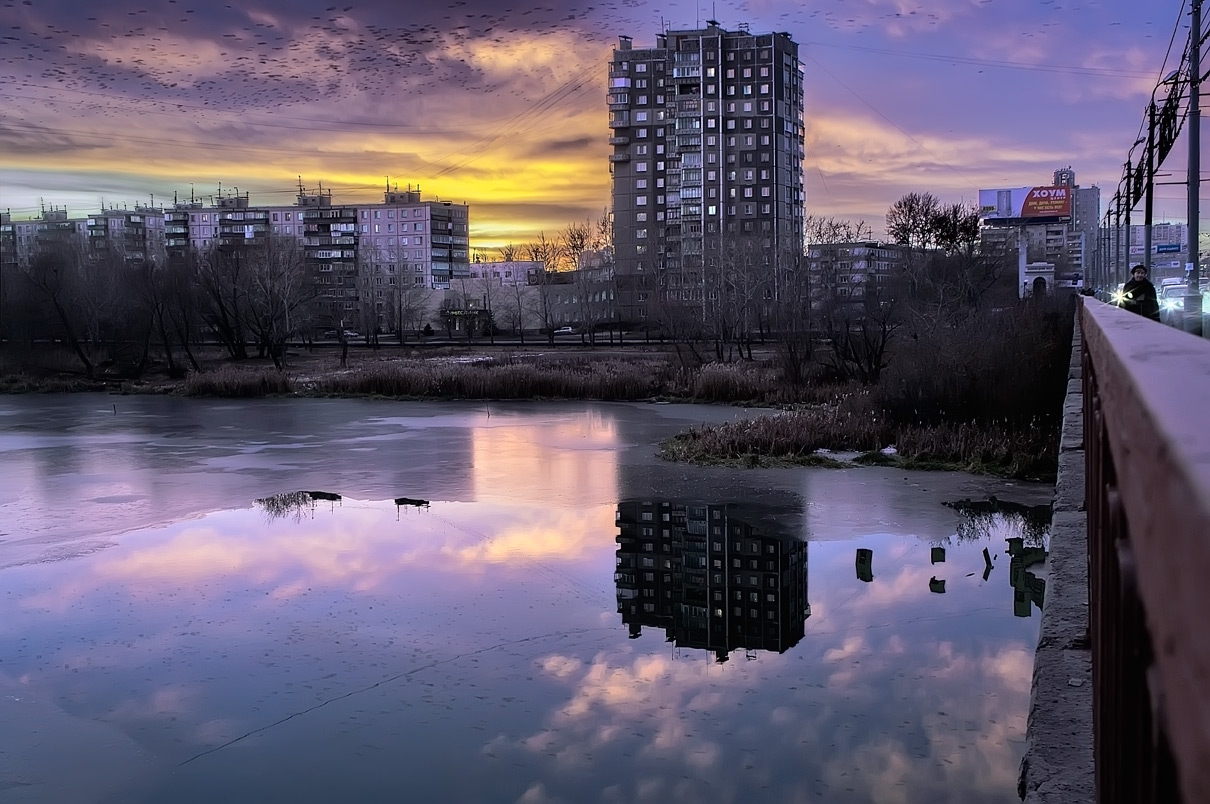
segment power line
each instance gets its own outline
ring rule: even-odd
[[[819,69],[831,77],[842,87],[848,91],[877,115],[888,123],[911,141],[923,151],[931,156],[938,164],[942,165],[958,176],[965,182],[973,184],[968,177],[963,175],[955,168],[932,152],[909,133],[888,117],[877,108],[825,67],[812,57],[806,57]]]
[[[181,109],[189,109],[212,113],[232,113],[236,110],[224,110],[218,107],[183,103],[178,101],[131,97],[126,95],[62,87],[54,87],[28,82],[13,82],[8,86],[20,86],[59,93],[72,93],[100,97],[133,105],[172,106]],[[339,122],[340,128],[331,129],[313,126],[310,130],[323,131],[341,131],[353,127],[365,127],[391,129],[426,128],[428,124],[413,124],[405,123],[349,120]],[[334,121],[272,113],[275,119],[317,124],[333,124]],[[0,92],[0,97],[5,97],[43,102],[74,103],[68,99],[58,100],[53,97],[36,97]],[[264,123],[246,120],[243,116],[246,112],[240,111],[240,124],[290,129],[309,130],[303,127],[284,126],[278,123],[268,122]],[[498,121],[486,121],[461,126],[449,126],[458,129],[475,129],[493,125]],[[180,113],[167,109],[154,109],[141,112],[147,114],[157,114],[180,117]]]
[[[950,63],[956,63],[1040,72],[1047,72],[1108,77],[1127,77],[1150,78],[1150,73],[1132,70],[1107,68],[1096,68],[1062,65],[1036,64],[1003,60],[993,60],[934,53],[923,53],[875,48],[865,46],[847,45],[838,45],[820,42],[806,42],[804,44],[810,46],[856,51]]]

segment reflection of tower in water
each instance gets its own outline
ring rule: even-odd
[[[717,661],[726,661],[732,649],[785,652],[803,637],[809,610],[807,599],[807,543],[795,537],[765,535],[735,516],[735,506],[692,503],[629,500],[618,503],[616,519],[619,528],[615,579],[618,609],[633,638],[638,637],[643,626],[664,628],[666,639],[680,646],[714,651]]]
[[[1039,546],[1026,546],[1022,538],[1015,537],[1007,539],[1010,558],[1010,583],[1014,591],[1014,615],[1020,617],[1030,617],[1032,612],[1032,605],[1036,605],[1040,611],[1044,607],[1045,585],[1045,578],[1040,578],[1034,573],[1029,571],[1029,567],[1046,561],[1047,551]]]

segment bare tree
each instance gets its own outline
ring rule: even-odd
[[[796,238],[780,244],[781,258],[777,263],[781,275],[777,278],[775,295],[770,298],[766,295],[768,313],[767,324],[774,339],[774,348],[786,382],[796,385],[806,383],[808,369],[814,358],[815,324],[812,308],[812,290],[811,277],[804,264],[802,248]]]
[[[887,213],[888,233],[899,243],[908,247],[904,275],[907,282],[905,293],[910,322],[916,335],[940,326],[952,327],[961,319],[981,309],[998,288],[1003,288],[1010,268],[1006,253],[984,252],[980,246],[980,221],[977,205],[957,203],[944,206],[930,193],[910,193],[895,203]]]
[[[278,369],[282,369],[287,340],[295,332],[300,315],[317,296],[317,289],[307,270],[299,241],[289,236],[271,235],[262,242],[248,249],[245,255],[248,265],[245,277],[247,284],[247,327],[262,351],[267,352]]]
[[[117,342],[117,329],[129,319],[124,314],[128,299],[125,291],[127,263],[121,252],[108,252],[99,256],[84,255],[78,277],[77,312],[81,337],[89,343],[94,350],[101,349],[104,341]]]
[[[499,299],[503,290],[500,277],[492,275],[492,271],[484,267],[487,263],[480,263],[480,277],[473,282],[473,289],[477,294],[482,304],[485,314],[484,328],[485,326],[490,343],[494,343],[496,327],[496,316]]]
[[[57,242],[44,245],[37,250],[32,259],[27,277],[33,288],[51,307],[60,328],[61,333],[79,360],[87,377],[91,379],[94,374],[94,363],[85,350],[79,327],[83,316],[80,311],[85,285],[81,276],[83,259],[79,248],[75,243]]]
[[[715,257],[709,259],[704,269],[705,291],[705,322],[714,339],[716,360],[732,360],[737,349],[740,357],[751,358],[752,341],[761,324],[766,300],[774,295],[774,250],[757,236],[730,236],[723,239]]]
[[[889,363],[891,342],[901,323],[896,298],[890,288],[870,283],[872,287],[864,288],[861,297],[857,301],[832,296],[823,312],[822,318],[825,336],[830,347],[830,363],[838,377],[845,380],[854,379],[864,384],[876,384]]]
[[[180,377],[184,371],[178,366],[173,346],[172,336],[166,324],[167,285],[164,280],[162,268],[149,260],[142,260],[130,266],[125,272],[124,295],[128,301],[130,310],[129,321],[142,343],[142,350],[135,373],[140,376],[148,361],[153,340],[157,342],[167,362],[169,377]]]
[[[525,344],[525,331],[528,325],[534,317],[534,295],[528,282],[528,277],[513,277],[513,282],[505,287],[501,288],[500,300],[497,306],[500,314],[500,320],[505,322],[509,327],[519,338],[521,343]]]
[[[869,224],[863,221],[853,221],[831,217],[825,218],[821,216],[809,215],[804,222],[804,232],[808,243],[829,243],[854,242],[872,238],[872,229]]]
[[[185,254],[169,257],[157,277],[163,286],[163,318],[160,322],[161,329],[172,333],[180,344],[195,372],[201,369],[192,347],[202,324],[199,303],[199,289],[196,280],[199,268],[199,255],[191,248]]]
[[[392,308],[391,319],[394,323],[398,342],[401,346],[406,342],[409,332],[419,335],[428,317],[431,292],[425,285],[416,283],[413,277],[407,275],[406,266],[402,266],[391,288],[391,304]]]
[[[247,318],[249,314],[247,292],[247,256],[244,250],[213,245],[201,255],[198,276],[202,315],[207,326],[233,359],[247,359]]]
[[[537,240],[523,247],[528,259],[542,264],[543,269],[538,278],[539,296],[539,312],[542,327],[546,332],[549,344],[553,344],[555,330],[553,288],[558,283],[555,276],[562,268],[566,253],[561,243],[556,239],[550,240],[540,231]]]

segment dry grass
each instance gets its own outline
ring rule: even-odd
[[[985,426],[972,423],[946,423],[935,425],[895,426],[877,415],[868,396],[851,395],[830,406],[821,406],[693,429],[662,442],[660,455],[666,459],[701,464],[723,464],[745,466],[791,465],[825,465],[834,461],[818,454],[820,450],[860,452],[853,462],[866,465],[890,465],[914,469],[948,469],[1024,479],[1046,480],[1054,477],[1058,433],[1048,427],[1016,428],[1004,425]],[[880,450],[891,445],[896,449],[890,455]]]
[[[231,365],[227,365],[213,371],[189,374],[184,383],[183,391],[186,396],[234,398],[253,398],[277,395],[293,394],[295,389],[294,381],[285,374],[272,369],[262,368],[248,368]]]
[[[612,360],[559,365],[543,365],[507,362],[452,363],[432,361],[410,361],[367,365],[348,373],[320,378],[315,385],[315,392],[325,395],[354,396],[380,396],[400,398],[515,399],[586,399],[620,401],[644,399],[655,395],[659,389],[658,379],[647,367],[621,361]]]
[[[751,419],[691,429],[663,442],[660,455],[668,459],[701,463],[734,462],[757,464],[770,462],[803,462],[822,449],[839,450],[873,450],[885,445],[892,432],[873,408],[868,394],[859,392],[841,394],[828,405],[817,405]]]

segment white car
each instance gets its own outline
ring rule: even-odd
[[[564,326],[556,329],[554,332],[555,335],[568,334],[574,334],[574,329],[569,326]]]
[[[1184,306],[1184,300],[1187,290],[1187,285],[1178,285],[1170,284],[1163,287],[1159,294],[1159,302],[1161,311],[1168,312],[1183,310]]]

